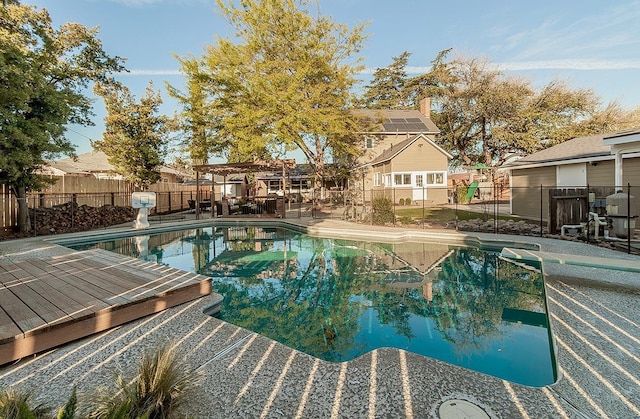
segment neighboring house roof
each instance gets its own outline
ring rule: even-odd
[[[87,153],[79,154],[75,159],[71,158],[67,158],[48,162],[43,168],[43,172],[59,175],[70,174],[87,174],[106,173],[113,172],[113,167],[108,161],[108,156],[103,152],[95,150]],[[166,174],[172,174],[184,177],[190,177],[192,176],[170,167],[164,166],[160,166],[160,172]]]
[[[611,159],[615,157],[611,155],[611,146],[603,144],[604,133],[585,137],[578,137],[529,155],[520,159],[510,162],[501,167],[508,168],[532,167],[571,163],[579,161],[583,159],[602,160]]]
[[[48,162],[47,166],[67,174],[87,174],[105,172],[112,172],[112,167],[108,162],[108,157],[103,152],[97,151],[92,151],[90,152],[78,155],[76,159],[68,158]]]
[[[617,132],[605,135],[604,138],[606,140],[623,137],[634,136],[640,134],[640,128],[634,128],[636,129],[631,129]]]
[[[372,166],[386,162],[394,158],[408,147],[417,140],[421,139],[427,142],[450,159],[452,158],[452,155],[447,152],[423,134],[419,134],[396,144],[382,153],[371,161],[362,166]]]
[[[214,175],[214,182],[217,184],[241,184],[246,182],[246,175],[244,174],[233,174],[225,176],[218,175]]]
[[[365,118],[375,122],[375,126],[370,133],[373,134],[377,133],[386,134],[400,133],[405,134],[417,134],[421,133],[430,134],[438,134],[440,131],[430,118],[423,114],[418,110],[384,110],[362,109],[357,109],[352,111],[356,116]]]

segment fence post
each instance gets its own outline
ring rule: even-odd
[[[71,224],[72,228],[75,228],[75,214],[74,210],[75,204],[77,201],[77,194],[75,193],[72,194],[71,207]]]
[[[458,192],[459,186],[457,186],[455,192],[455,198],[454,196],[455,204],[455,228],[457,232],[458,230]]]
[[[586,186],[587,204],[587,214],[586,235],[586,243],[590,243],[590,236],[589,232],[590,228],[590,205],[589,196],[590,188],[588,182]],[[594,223],[594,229],[600,229],[598,225]]]
[[[425,188],[423,185],[422,192],[422,217],[421,221],[423,229],[425,229],[425,223],[426,225],[425,218]]]
[[[540,188],[540,237],[543,237],[543,186],[541,183]]]
[[[631,237],[632,233],[631,226],[631,208],[630,204],[631,200],[631,189],[630,182],[628,183],[627,200],[627,250],[628,254],[631,254]]]
[[[493,185],[493,193],[494,213],[494,232],[496,235],[499,231],[498,226],[498,208],[497,191],[497,187],[494,180],[492,187]],[[495,181],[495,176],[494,179]]]
[[[392,210],[393,216],[393,225],[395,228],[396,224],[396,198],[395,191],[396,193],[396,188],[394,188],[392,189],[393,193],[392,195],[393,197],[392,206],[393,212]]]

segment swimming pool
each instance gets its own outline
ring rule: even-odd
[[[553,383],[556,379],[555,362],[548,325],[542,276],[540,265],[517,263],[501,258],[496,250],[437,243],[373,243],[315,237],[286,229],[254,226],[198,228],[70,246],[76,249],[100,248],[153,261],[211,277],[214,290],[225,297],[218,317],[230,323],[249,329],[316,357],[333,362],[347,361],[379,347],[395,347],[530,386],[541,386]]]

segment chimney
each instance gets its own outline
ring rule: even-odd
[[[420,102],[420,112],[428,118],[430,118],[431,102],[431,98],[427,97],[424,97]]]

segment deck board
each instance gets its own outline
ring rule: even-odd
[[[84,251],[70,251],[66,254],[36,259],[25,259],[18,261],[0,260],[0,365],[124,323],[212,293],[209,278],[151,262],[144,261],[99,249]]]

